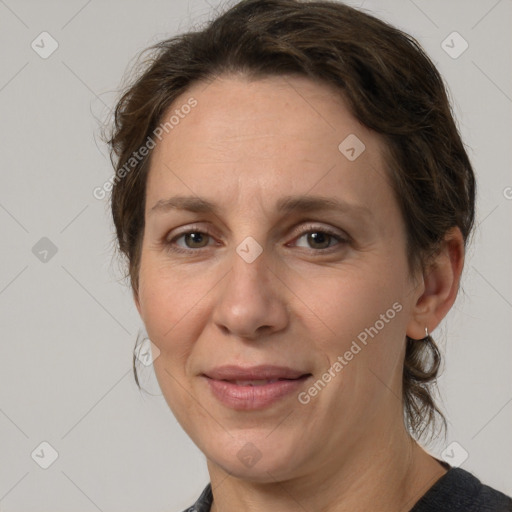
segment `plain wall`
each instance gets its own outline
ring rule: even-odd
[[[170,0],[48,1],[8,0],[0,3],[0,109],[1,123],[0,224],[1,228],[0,307],[2,339],[0,365],[0,510],[7,512],[66,511],[180,511],[192,504],[208,481],[205,458],[178,425],[159,390],[151,367],[138,374],[149,393],[141,393],[135,384],[132,372],[132,351],[141,321],[113,256],[113,233],[106,200],[95,200],[92,192],[113,174],[106,147],[100,141],[98,123],[113,106],[122,77],[129,64],[143,48],[207,20],[221,3],[216,0]],[[439,382],[443,409],[449,421],[448,440],[428,449],[438,457],[450,442],[457,442],[470,454],[462,467],[497,489],[512,495],[512,339],[512,252],[511,97],[512,4],[509,0],[349,1],[415,35],[433,59],[449,86],[456,116],[478,179],[477,228],[466,262],[461,295],[443,325],[433,333],[444,354],[444,370]],[[451,57],[441,43],[456,30],[470,46],[457,58]],[[52,449],[41,442],[49,443],[59,456],[46,470],[39,466],[43,459],[50,461]],[[45,60],[39,54],[54,45],[44,30],[58,43],[58,49]],[[461,49],[462,39],[450,37],[452,53]],[[38,51],[30,46],[35,39]]]

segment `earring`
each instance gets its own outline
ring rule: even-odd
[[[416,339],[410,338],[411,340],[420,342],[424,342],[428,341],[429,335],[428,329],[429,328],[425,327],[425,337],[420,339]]]

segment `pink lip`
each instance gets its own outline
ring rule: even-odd
[[[253,380],[276,379],[296,379],[308,373],[309,372],[293,369],[288,367],[271,365],[261,365],[249,367],[244,367],[232,365],[226,365],[218,367],[203,373],[208,377],[217,380]]]
[[[289,395],[298,391],[312,374],[284,367],[265,365],[246,368],[234,366],[225,366],[214,369],[203,375],[206,379],[212,393],[219,401],[228,407],[237,410],[255,410],[262,409]],[[284,379],[265,384],[252,386],[248,385],[238,385],[233,381],[264,380],[273,380],[276,379]]]

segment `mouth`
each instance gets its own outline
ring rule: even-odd
[[[223,382],[229,382],[238,386],[262,386],[273,383],[281,381],[288,381],[299,380],[307,376],[305,375],[296,379],[287,379],[283,378],[275,379],[251,380],[232,380],[222,379]]]
[[[265,366],[246,368],[231,366],[224,366],[212,370],[200,376],[205,379],[212,394],[220,403],[231,409],[248,411],[264,409],[277,402],[289,398],[300,391],[304,384],[313,374],[285,367]]]
[[[203,375],[212,379],[233,382],[255,382],[253,383],[283,380],[295,380],[311,373],[293,368],[284,366],[268,365],[261,365],[249,367],[233,365],[225,365],[214,368],[204,373]]]

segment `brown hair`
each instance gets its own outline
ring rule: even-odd
[[[211,80],[221,73],[240,72],[251,78],[279,75],[298,74],[335,86],[346,100],[354,116],[362,123],[382,136],[387,144],[387,165],[393,188],[406,224],[407,236],[407,254],[410,271],[425,269],[430,257],[435,254],[449,228],[459,226],[466,245],[474,222],[475,182],[473,171],[456,126],[442,79],[431,61],[413,37],[374,17],[338,2],[286,0],[243,0],[209,23],[204,28],[170,38],[149,48],[150,57],[141,65],[139,76],[133,79],[116,106],[112,131],[108,141],[116,173],[111,196],[111,206],[120,253],[127,258],[131,285],[137,293],[141,247],[144,229],[145,187],[151,152],[143,159],[133,158],[150,139],[171,104],[195,82]],[[446,420],[436,405],[431,390],[436,381],[441,360],[440,352],[431,336],[424,341],[416,341],[406,336],[406,351],[403,372],[403,398],[404,418],[410,431],[419,438],[439,414],[446,430]],[[134,374],[138,384],[134,354]]]

